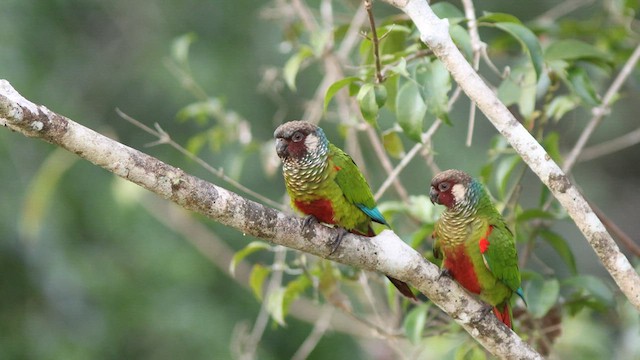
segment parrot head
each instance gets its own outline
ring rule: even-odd
[[[447,170],[436,175],[432,180],[429,194],[431,202],[443,205],[449,209],[457,208],[459,206],[463,206],[468,205],[469,201],[474,198],[473,193],[476,187],[475,182],[467,173],[459,170]]]
[[[275,130],[274,135],[276,142],[276,151],[279,157],[285,162],[307,162],[313,159],[317,159],[325,157],[328,151],[328,141],[322,129],[311,123],[303,121],[291,121],[281,125]]]

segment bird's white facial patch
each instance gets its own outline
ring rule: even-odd
[[[452,187],[451,191],[455,199],[456,203],[460,203],[464,201],[466,192],[466,189],[464,185],[460,184],[456,184]]]
[[[319,144],[319,140],[317,136],[314,134],[308,134],[305,140],[305,146],[308,152],[314,152],[316,151]]]

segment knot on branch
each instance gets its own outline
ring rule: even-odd
[[[566,175],[564,174],[551,174],[548,178],[549,188],[553,191],[557,191],[560,193],[564,193],[570,188],[571,184]]]

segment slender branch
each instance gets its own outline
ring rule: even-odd
[[[262,195],[246,187],[240,183],[224,174],[223,168],[216,169],[203,160],[203,159],[192,153],[176,142],[171,139],[170,135],[166,132],[156,123],[156,131],[150,128],[141,122],[137,120],[118,109],[116,109],[117,114],[130,123],[150,134],[158,138],[158,140],[150,145],[168,144],[182,154],[192,160],[212,174],[218,177],[239,190],[259,200],[266,204],[282,211],[285,211],[286,207],[281,204]]]
[[[448,22],[439,18],[435,15],[427,2],[423,0],[384,0],[406,12],[416,25],[421,34],[421,39],[433,50],[435,55],[442,61],[468,97],[477,104],[480,109],[523,159],[532,170],[550,190],[576,224],[596,253],[603,265],[632,304],[640,311],[640,277],[600,221],[578,189],[535,139],[517,120],[501,102],[466,60],[450,38]]]
[[[566,1],[558,2],[556,6],[548,10],[537,18],[536,21],[545,24],[550,24],[562,17],[578,9],[592,4],[596,0],[570,0]]]
[[[473,54],[473,66],[474,70],[478,71],[481,56],[483,48],[483,44],[479,35],[474,5],[472,0],[462,0],[466,18],[468,22],[469,33],[471,41],[471,45]],[[474,102],[470,102],[470,107],[468,129],[466,144],[467,148],[471,146],[473,137],[473,132],[476,115],[476,106]]]
[[[589,161],[604,156],[620,151],[640,143],[640,128],[638,128],[617,138],[610,140],[585,148],[579,156],[577,161],[579,162]]]
[[[597,215],[611,233],[636,257],[640,257],[640,246],[632,239],[614,222],[609,219],[596,205],[591,203],[591,205]]]
[[[330,324],[331,319],[335,309],[328,305],[323,307],[321,314],[312,331],[295,353],[292,357],[292,360],[302,360],[307,359],[309,355],[317,345],[327,330]]]
[[[379,188],[374,197],[377,200],[382,197],[382,196],[393,182],[396,180],[399,175],[406,167],[419,151],[422,150],[425,144],[429,143],[431,138],[443,122],[437,119],[431,126],[426,133],[421,136],[422,142],[415,144],[411,150],[406,154],[394,169],[390,172],[388,176],[383,183]]]
[[[332,244],[339,230],[319,224],[304,227],[304,221],[247,199],[225,189],[185,173],[148,155],[119,143],[51,111],[44,107],[33,104],[16,92],[6,80],[0,80],[0,124],[29,137],[38,138],[63,148],[127,180],[137,184],[189,210],[194,211],[248,235],[264,239],[280,245],[367,270],[378,271],[411,284],[448,314],[473,337],[492,353],[503,358],[540,359],[540,355],[514,333],[507,328],[494,316],[486,316],[484,305],[449,278],[440,276],[439,268],[425,259],[390,230],[386,230],[376,237],[364,237],[351,234],[344,236],[339,249],[332,254]]]
[[[637,63],[640,58],[640,43],[634,51],[625,64],[605,94],[600,106],[593,109],[593,116],[581,134],[574,147],[566,158],[563,167],[563,171],[569,173],[576,162],[580,154],[584,148],[588,140],[604,118],[605,115],[609,113],[609,107],[612,100],[626,80],[631,74]]]
[[[265,300],[262,304],[258,315],[255,321],[254,326],[246,343],[242,353],[240,359],[245,360],[251,360],[256,358],[258,346],[263,335],[270,318],[269,312],[268,311],[269,301]],[[267,299],[270,295],[275,293],[281,285],[283,276],[283,266],[286,256],[286,248],[281,247],[277,247],[275,252],[274,261],[275,269],[270,278],[265,295]]]
[[[382,72],[379,50],[379,39],[377,33],[374,16],[372,10],[372,0],[364,0],[364,7],[367,13],[371,29],[371,39],[373,46],[373,53],[375,64],[376,72],[375,70],[376,79],[376,83],[380,84],[384,82],[384,78]]]

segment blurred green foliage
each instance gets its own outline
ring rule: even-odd
[[[0,324],[0,358],[50,359],[151,358],[230,358],[238,356],[264,302],[272,317],[257,348],[256,359],[291,358],[315,326],[287,313],[293,300],[304,295],[314,304],[326,302],[359,316],[372,311],[362,295],[362,279],[359,272],[293,253],[286,256],[283,286],[263,297],[271,277],[281,269],[273,266],[276,249],[206,220],[196,218],[236,252],[235,262],[248,261],[255,265],[247,285],[230,276],[166,223],[149,212],[150,195],[123,185],[123,181],[52,146],[0,130]],[[279,122],[303,117],[326,71],[323,61],[328,52],[345,40],[359,1],[333,2],[333,28],[311,32],[295,14],[288,2],[218,1],[64,1],[4,0],[0,14],[0,75],[29,99],[136,148],[235,191],[240,191],[167,146],[144,147],[157,139],[117,117],[115,107],[150,126],[156,122],[176,141],[234,180],[277,203],[282,202],[284,191],[271,141],[272,131]],[[523,337],[536,342],[561,326],[562,334],[551,339],[554,357],[627,359],[638,356],[638,316],[617,292],[585,241],[558,206],[544,207],[550,196],[487,121],[476,121],[472,148],[464,147],[469,104],[463,97],[448,109],[456,87],[441,63],[430,55],[411,23],[382,2],[374,2],[385,81],[377,84],[371,38],[359,37],[341,77],[328,84],[319,104],[325,109],[323,126],[334,143],[351,145],[375,192],[387,176],[368,139],[354,130],[365,121],[377,130],[391,159],[402,159],[438,118],[444,123],[430,142],[432,161],[445,168],[461,168],[482,177],[517,231],[520,252],[527,254],[523,276],[529,307],[520,322]],[[637,1],[589,1],[554,19],[557,1],[515,2],[477,0],[475,4],[482,38],[495,68],[510,67],[505,77],[483,62],[479,72],[495,86],[500,97],[557,160],[572,147],[610,83],[638,43]],[[349,358],[394,357],[482,359],[485,352],[429,302],[412,308],[387,293],[388,303],[380,306],[407,338],[405,351],[393,352],[375,340],[330,331],[324,335],[309,358]],[[640,233],[637,217],[638,150],[635,146],[576,167],[573,174],[586,195],[630,235]],[[389,189],[379,204],[400,236],[429,256],[431,226],[439,211],[426,201],[429,161],[414,160],[399,178],[410,196],[406,199]],[[600,143],[636,129],[638,70],[629,78],[604,125],[594,135],[592,143]],[[450,20],[452,37],[470,60],[473,52],[460,2],[437,2],[433,9]],[[326,23],[319,1],[309,1],[307,9],[319,26]],[[340,112],[346,92],[358,111]],[[385,298],[376,279],[372,279],[372,294]]]

